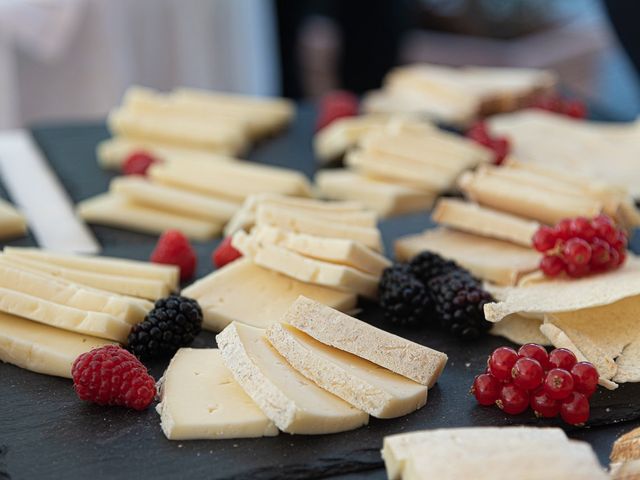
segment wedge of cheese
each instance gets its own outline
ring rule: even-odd
[[[279,429],[287,433],[302,434],[322,434],[340,432],[355,429],[368,423],[368,415],[316,385],[299,373],[269,344],[262,329],[236,323],[232,323],[216,337],[224,363],[244,390]]]
[[[238,209],[238,204],[183,190],[152,183],[138,176],[124,176],[115,178],[110,182],[110,191],[129,200],[134,203],[154,209],[172,213],[189,218],[194,218],[215,224],[221,224],[227,222]]]
[[[409,235],[398,239],[395,243],[395,254],[397,259],[401,261],[407,261],[423,251],[431,251],[455,261],[472,272],[476,276],[482,279],[502,285],[514,285],[524,275],[537,269],[540,261],[540,254],[531,248],[527,248],[508,242],[474,235],[444,228],[428,229],[420,234]]]
[[[433,222],[464,232],[511,242],[527,247],[532,246],[532,237],[540,226],[538,222],[523,219],[519,217],[467,202],[451,198],[442,198],[437,203],[432,213]]]
[[[429,387],[433,386],[442,372],[447,362],[447,355],[392,334],[345,314],[311,299],[300,296],[288,309],[282,320],[324,344],[355,355]]]
[[[320,195],[327,198],[341,200],[352,200],[357,201],[374,210],[382,217],[386,217],[430,209],[437,195],[433,192],[427,192],[396,184],[370,179],[347,170],[332,169],[318,172],[315,177],[316,186]]]
[[[306,257],[288,249],[272,244],[266,243],[262,244],[244,232],[240,231],[233,235],[232,245],[246,257],[251,259],[258,265],[300,281],[343,291],[352,292],[373,299],[377,298],[378,284],[378,277],[360,271],[348,266],[335,264]]]
[[[219,235],[222,229],[221,223],[217,223],[153,208],[135,203],[120,195],[108,194],[102,194],[80,202],[77,206],[77,211],[81,218],[90,223],[126,229],[153,235],[160,235],[169,228],[179,230],[188,237],[195,240],[206,241]]]
[[[26,220],[23,215],[18,212],[10,203],[0,198],[0,239],[8,239],[25,235],[27,231],[27,225]]]
[[[256,265],[247,258],[237,260],[199,280],[183,290],[182,294],[198,301],[203,311],[204,321],[203,325],[206,329],[219,332],[233,321],[264,328],[272,323],[280,320],[293,301],[301,294],[340,310],[349,311],[356,306],[357,296],[351,293],[305,283]]]
[[[56,328],[5,313],[0,312],[0,360],[34,372],[50,375],[71,378],[71,370],[74,360],[81,354],[102,346],[114,343],[109,341]]]
[[[377,418],[394,418],[408,414],[424,406],[427,399],[427,387],[392,372],[375,364],[351,354],[326,345],[287,324],[276,323],[271,325],[267,331],[267,337],[272,345],[295,369],[320,387],[337,396],[359,409]]]
[[[182,348],[176,352],[160,382],[160,402],[156,408],[161,417],[161,427],[166,437],[171,440],[216,439],[277,436],[278,430],[237,383],[223,362],[219,350]]]

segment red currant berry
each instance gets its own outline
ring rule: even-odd
[[[158,162],[158,159],[146,151],[137,151],[130,154],[125,160],[122,166],[122,172],[126,175],[137,175],[146,176],[148,170],[153,164]]]
[[[557,368],[566,370],[570,371],[577,361],[577,359],[573,352],[567,349],[563,348],[559,348],[552,350],[549,354],[549,364],[550,368]]]
[[[596,390],[598,385],[599,375],[597,369],[589,362],[579,362],[575,364],[571,370],[574,382],[574,390],[585,395],[585,396],[590,397]]]
[[[627,234],[623,231],[618,231],[615,239],[611,244],[611,246],[620,252],[626,250],[627,244],[628,243]]]
[[[475,377],[473,384],[471,388],[471,392],[475,397],[478,403],[485,406],[492,405],[498,399],[502,384],[492,375],[484,373]]]
[[[604,215],[599,215],[592,221],[592,225],[594,228],[598,237],[602,238],[602,239],[611,244],[616,239],[617,235],[617,230],[612,220],[608,216]]]
[[[568,264],[566,270],[567,276],[574,278],[580,278],[586,276],[590,274],[591,270],[589,265],[582,265]]]
[[[563,219],[555,225],[554,230],[558,238],[562,240],[566,240],[572,237],[571,228],[571,219]]]
[[[504,137],[497,137],[492,140],[491,147],[494,153],[494,164],[497,165],[502,165],[502,164],[509,153],[511,149],[510,143],[508,139]]]
[[[547,374],[544,381],[544,388],[547,394],[553,399],[560,400],[565,398],[573,391],[574,383],[572,375],[566,370],[557,368],[552,368]]]
[[[541,226],[536,232],[532,238],[532,242],[535,249],[540,252],[544,253],[554,248],[558,239],[558,238],[554,229],[548,226]]]
[[[543,380],[544,374],[543,368],[538,361],[532,358],[528,358],[524,357],[517,360],[512,369],[512,376],[514,384],[528,391],[533,390],[540,386]]]
[[[496,405],[507,414],[514,415],[524,412],[529,405],[529,397],[526,390],[514,384],[506,384],[501,387],[499,398],[496,401]]]
[[[538,362],[545,371],[548,369],[548,354],[544,346],[538,344],[530,343],[521,346],[518,351],[518,356],[526,358],[532,358],[538,361]]]
[[[617,252],[619,253],[618,257],[618,261],[616,265],[617,267],[622,265],[625,261],[627,257],[626,251],[620,251],[622,252]]]
[[[573,425],[582,425],[588,420],[590,413],[590,407],[588,398],[584,394],[577,392],[573,392],[561,402],[561,408],[560,413],[563,420],[567,423]]]
[[[563,109],[563,113],[568,116],[573,118],[580,119],[585,118],[587,114],[587,110],[585,104],[577,100],[572,101],[566,101]]]
[[[599,271],[606,268],[610,260],[609,248],[609,244],[600,238],[596,237],[591,242],[591,246],[592,252],[590,264],[593,270]]]
[[[614,248],[610,246],[609,245],[609,250],[608,248],[610,259],[607,265],[606,269],[614,269],[621,264],[620,261],[620,256],[621,258],[620,252],[619,252]]]
[[[595,229],[592,225],[591,221],[584,217],[575,217],[571,222],[570,226],[570,230],[573,236],[589,241],[595,237],[596,233]]]
[[[560,401],[551,398],[544,389],[545,388],[541,387],[531,394],[530,405],[537,418],[554,418],[560,413],[561,405]]]
[[[488,366],[492,375],[497,379],[504,382],[511,380],[511,370],[518,359],[518,355],[516,351],[509,347],[499,347],[490,355],[488,362]]]
[[[587,265],[591,258],[592,253],[590,244],[585,240],[581,238],[570,238],[565,244],[563,248],[563,255],[568,264],[581,265]]]
[[[543,273],[547,276],[551,277],[555,277],[566,271],[567,265],[563,259],[556,255],[552,256],[545,256],[541,259],[540,264],[540,268]]]
[[[482,145],[486,146],[490,146],[491,142],[491,139],[486,123],[480,121],[473,124],[469,129],[466,134],[467,137]]]

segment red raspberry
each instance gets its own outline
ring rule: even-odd
[[[316,122],[316,131],[320,130],[339,118],[341,118],[358,115],[359,106],[357,96],[348,91],[336,91],[326,94],[320,101],[318,116]]]
[[[158,162],[158,160],[146,151],[136,151],[129,155],[124,162],[122,166],[122,172],[126,175],[139,175],[146,176],[147,172],[151,165]]]
[[[572,392],[567,398],[562,401],[560,413],[563,420],[567,423],[573,425],[582,425],[588,420],[590,413],[590,407],[588,398],[580,392]]]
[[[481,374],[475,377],[471,390],[471,392],[475,397],[478,403],[485,406],[492,405],[498,399],[502,384],[492,375],[485,373],[486,374]]]
[[[232,237],[230,236],[223,239],[222,241],[214,251],[212,255],[212,262],[217,268],[221,268],[227,264],[243,256],[240,252],[232,246]]]
[[[72,367],[72,374],[75,391],[80,399],[102,405],[117,405],[139,410],[144,410],[150,405],[156,393],[155,381],[148,373],[146,367],[132,354],[119,346],[109,345],[92,350],[77,357]]]
[[[186,236],[177,230],[166,230],[160,237],[151,255],[151,261],[155,263],[175,265],[180,266],[180,275],[182,281],[191,278],[195,271],[197,260],[195,251]]]

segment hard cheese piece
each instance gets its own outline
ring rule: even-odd
[[[113,343],[109,341],[60,329],[1,312],[0,313],[0,360],[34,372],[50,375],[71,378],[71,367],[76,358],[81,354],[96,348]]]
[[[110,191],[126,198],[135,203],[155,209],[198,219],[216,224],[220,224],[228,221],[238,209],[238,205],[235,203],[213,198],[203,195],[152,183],[139,176],[125,176],[114,178],[110,184]]]
[[[183,290],[182,294],[198,301],[203,311],[204,321],[204,328],[214,331],[220,331],[233,321],[264,328],[270,324],[279,321],[294,300],[301,294],[340,310],[348,311],[355,307],[357,298],[355,294],[301,282],[273,271],[257,266],[248,258],[237,260],[221,269],[212,273]]]
[[[236,380],[259,407],[283,432],[299,434],[324,434],[352,430],[368,423],[368,415],[328,392],[318,387],[291,367],[283,357],[269,344],[262,329],[236,323],[233,323],[215,337],[225,364]]]
[[[0,288],[0,311],[13,315],[20,316],[31,320],[78,333],[113,340],[124,343],[131,330],[131,324],[105,313],[87,311],[72,307],[62,305],[27,294],[5,288]]]
[[[373,363],[351,354],[326,345],[289,325],[274,322],[267,331],[267,337],[273,346],[294,368],[319,386],[373,416],[380,418],[394,418],[408,414],[424,406],[427,399],[427,387],[392,372]]]
[[[25,235],[27,230],[27,224],[25,218],[9,203],[0,198],[0,239],[6,239]]]
[[[449,198],[442,198],[437,203],[432,214],[432,219],[439,224],[469,233],[512,242],[529,248],[532,244],[532,238],[539,227],[539,223],[471,203]]]
[[[350,148],[356,145],[360,139],[362,137],[373,128],[383,126],[388,122],[390,117],[387,115],[377,115],[363,115],[352,117],[340,118],[332,122],[327,126],[319,131],[314,137],[313,142],[314,152],[317,158],[324,162],[328,162],[341,156]]]
[[[343,200],[356,200],[374,210],[383,217],[408,213],[429,209],[433,203],[435,196],[434,192],[426,192],[397,184],[379,181],[367,178],[347,170],[332,169],[318,172],[315,177],[316,185],[320,194],[327,198]]]
[[[74,255],[57,253],[30,247],[12,247],[6,246],[2,252],[9,257],[20,257],[35,260],[73,269],[101,273],[163,281],[171,289],[177,289],[179,285],[179,268],[172,265],[162,265],[141,261],[110,257],[102,257],[82,255]]]
[[[102,194],[78,203],[77,210],[80,216],[87,222],[132,230],[155,235],[159,235],[169,228],[177,229],[190,238],[203,241],[208,240],[218,235],[222,229],[221,224],[189,217],[152,208],[134,203],[123,197],[110,194]]]
[[[358,356],[429,387],[433,386],[442,372],[447,362],[447,355],[443,353],[415,343],[377,328],[316,301],[300,296],[288,309],[282,320],[325,344]]]
[[[257,265],[283,274],[303,282],[355,293],[371,298],[377,298],[378,278],[347,266],[333,264],[328,262],[307,258],[297,253],[272,244],[259,245],[255,242],[244,232],[237,232],[233,238],[232,245],[245,256],[252,259]]]
[[[541,318],[530,317],[517,314],[513,314],[494,324],[490,331],[491,335],[501,336],[515,343],[522,345],[529,343],[534,343],[546,346],[552,345],[548,338],[539,330],[543,322]]]
[[[396,258],[401,261],[407,261],[423,251],[432,251],[447,258],[454,260],[480,278],[502,285],[514,285],[521,276],[538,268],[540,255],[532,249],[499,240],[487,238],[443,228],[429,229],[420,234],[410,235],[398,239],[395,243]]]
[[[237,383],[223,362],[219,350],[182,348],[176,352],[161,381],[160,393],[161,401],[156,408],[161,417],[161,427],[167,438],[173,440],[242,438],[278,435],[278,430]]]

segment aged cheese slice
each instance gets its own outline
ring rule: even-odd
[[[436,223],[462,231],[478,235],[512,242],[527,247],[531,246],[533,236],[539,227],[539,223],[523,219],[519,217],[467,202],[451,198],[442,198],[437,203],[432,213],[432,218]]]
[[[11,204],[0,198],[0,239],[6,239],[25,235],[27,231],[27,224],[24,216],[17,211]]]
[[[533,445],[531,444],[561,445],[569,442],[564,432],[558,428],[545,428],[519,427],[492,427],[452,428],[427,430],[393,435],[384,437],[382,453],[389,480],[399,480],[403,474],[405,463],[412,455],[413,451],[424,451],[426,455],[429,448],[436,448],[440,445],[453,448],[464,448],[470,450],[481,447],[486,444],[488,449],[492,448],[499,449],[503,446],[515,446],[521,444]],[[457,461],[465,461],[463,456]]]
[[[387,115],[382,115],[370,114],[351,117],[340,118],[332,122],[327,126],[319,131],[314,137],[313,142],[314,152],[317,158],[324,162],[327,162],[340,157],[348,150],[356,145],[361,138],[373,128],[383,126],[388,122],[390,117]]]
[[[490,331],[491,335],[501,336],[517,344],[523,345],[529,343],[534,343],[546,346],[552,345],[551,341],[539,330],[543,322],[542,318],[529,317],[517,314],[513,314],[494,324]]]
[[[301,294],[340,310],[349,311],[356,306],[357,298],[355,294],[301,282],[281,274],[258,266],[248,259],[239,259],[199,280],[182,291],[183,295],[197,300],[203,310],[204,328],[214,331],[220,331],[233,321],[264,328],[270,324],[279,321],[294,300]]]
[[[164,281],[146,278],[138,278],[126,275],[126,271],[121,275],[116,275],[64,267],[44,261],[23,257],[2,255],[3,263],[10,262],[13,266],[35,270],[79,284],[110,292],[153,300],[167,296],[171,290]]]
[[[362,272],[351,267],[308,258],[295,252],[273,244],[261,244],[252,237],[241,231],[234,234],[232,245],[241,252],[245,257],[250,258],[258,265],[303,282],[358,294],[373,299],[377,298],[378,284],[378,277]]]
[[[0,311],[13,315],[20,316],[31,320],[78,333],[117,341],[123,344],[131,330],[131,324],[105,313],[88,311],[54,303],[50,301],[20,292],[0,287]]]
[[[447,362],[447,355],[443,353],[415,343],[375,327],[301,295],[288,309],[282,320],[325,344],[358,356],[429,387],[433,386],[442,372]]]
[[[348,239],[360,242],[366,246],[377,251],[382,251],[383,247],[380,231],[375,227],[363,227],[355,225],[341,224],[321,218],[311,218],[307,215],[297,213],[278,207],[266,205],[258,205],[256,213],[256,223],[259,225],[268,225],[299,233],[304,233],[321,237],[337,238]]]
[[[217,224],[227,222],[239,208],[236,203],[182,190],[152,183],[138,176],[124,176],[115,178],[110,182],[110,191],[126,198],[134,203],[183,216],[190,217]]]
[[[179,230],[190,238],[202,241],[208,240],[218,235],[222,229],[221,224],[165,211],[135,203],[120,195],[108,194],[102,194],[80,202],[77,206],[78,213],[86,222],[137,231],[154,235],[158,235],[170,228]]]
[[[182,348],[176,352],[160,382],[160,402],[156,408],[161,417],[161,427],[167,438],[173,440],[240,438],[270,436],[277,435],[278,431],[274,424],[268,419],[234,379],[232,374],[224,365],[219,350]]]
[[[71,367],[77,356],[92,349],[114,343],[109,341],[56,328],[15,316],[0,312],[0,360],[34,372],[50,375],[71,378]]]
[[[378,418],[394,418],[408,414],[424,406],[427,400],[427,387],[392,372],[373,363],[351,354],[326,345],[289,325],[274,322],[267,331],[267,337],[274,348],[299,372],[322,388],[369,414]]]
[[[259,407],[275,424],[283,432],[298,434],[324,434],[352,430],[368,423],[368,415],[319,387],[292,368],[282,356],[269,344],[262,329],[236,323],[233,323],[215,337],[224,361],[236,380]]]
[[[6,246],[3,251],[4,255],[8,257],[20,257],[73,269],[99,273],[156,280],[166,283],[169,288],[174,290],[178,288],[180,272],[178,267],[171,265],[163,265],[142,261],[111,257],[99,257],[95,256],[63,254],[29,247],[14,247]]]
[[[427,192],[397,184],[373,180],[350,171],[341,169],[321,170],[315,175],[315,180],[318,191],[321,196],[332,199],[358,201],[377,212],[381,216],[386,217],[429,209],[433,203],[436,195],[434,192]]]
[[[512,243],[451,230],[444,228],[429,229],[420,234],[410,235],[398,239],[395,243],[395,250],[396,258],[401,261],[407,261],[423,251],[432,251],[455,261],[478,277],[502,285],[514,285],[521,276],[538,268],[540,257],[536,251]]]

